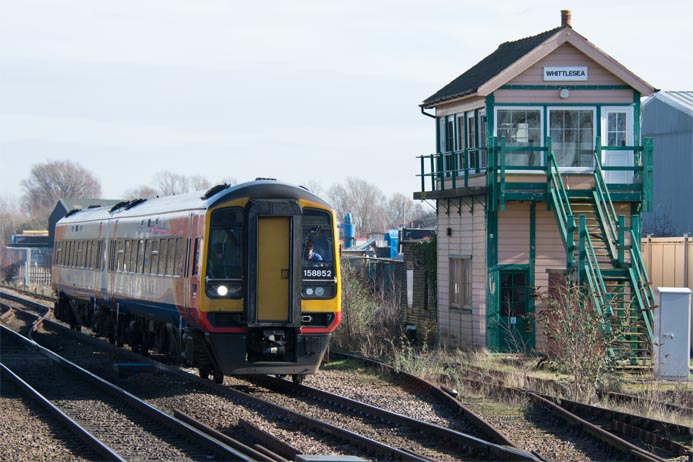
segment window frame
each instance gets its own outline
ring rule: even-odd
[[[597,120],[597,110],[596,106],[546,106],[546,129],[550,135],[552,133],[551,120],[551,113],[555,111],[590,111],[592,114],[592,137],[591,150],[593,153],[596,145],[596,137],[598,136],[599,130],[598,124],[602,122]],[[589,173],[593,172],[595,168],[594,161],[594,157],[592,154],[592,166],[564,166],[559,164],[559,158],[555,157],[560,171],[571,173]],[[552,135],[552,145],[555,145],[556,140]]]
[[[449,305],[451,309],[472,309],[472,260],[470,256],[449,256]],[[459,263],[459,270],[457,269]]]
[[[509,106],[499,105],[494,107],[494,117],[493,136],[500,138],[499,132],[500,112],[503,111],[511,111],[511,122],[512,120],[512,112],[517,111],[536,111],[539,116],[538,123],[539,135],[539,142],[533,147],[542,148],[545,144],[545,112],[546,106],[513,106]],[[528,171],[535,171],[530,169],[530,167],[534,168],[539,167],[544,167],[544,157],[542,151],[518,151],[517,154],[532,153],[535,155],[539,154],[539,163],[536,165],[525,164],[524,166],[528,167]],[[522,164],[518,165],[512,165],[517,168],[516,170],[521,171]],[[506,138],[506,146],[514,146],[510,144]]]

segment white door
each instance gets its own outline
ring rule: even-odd
[[[614,147],[633,146],[633,107],[604,107],[602,110],[602,133],[601,140],[602,146],[609,147]],[[628,151],[622,150],[614,151],[603,149],[601,161],[603,166],[633,166],[633,151]],[[604,178],[606,183],[611,183],[630,184],[633,180],[633,170],[625,171],[604,171]]]

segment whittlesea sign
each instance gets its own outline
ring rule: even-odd
[[[550,67],[544,67],[544,81],[588,81],[588,66],[552,66]]]

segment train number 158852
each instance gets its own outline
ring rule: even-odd
[[[303,278],[333,278],[333,271],[330,269],[303,269]]]

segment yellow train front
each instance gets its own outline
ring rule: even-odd
[[[206,192],[142,200],[70,213],[56,224],[53,284],[58,297],[54,315],[74,327],[89,326],[96,334],[146,354],[151,350],[183,359],[199,369],[200,375],[222,381],[224,375],[272,374],[293,376],[296,381],[318,369],[332,333],[340,322],[341,299],[338,236],[335,213],[327,203],[305,189],[265,178],[235,186],[221,185]]]
[[[205,216],[205,233],[201,256],[199,305],[194,312],[199,319],[191,319],[184,338],[184,356],[199,365],[201,376],[221,370],[222,374],[267,374],[292,375],[295,381],[317,370],[327,349],[331,334],[339,323],[341,300],[338,238],[335,213],[329,205],[306,190],[267,180],[248,185],[234,194],[231,189],[211,204]],[[200,351],[200,345],[205,345],[207,351]]]

